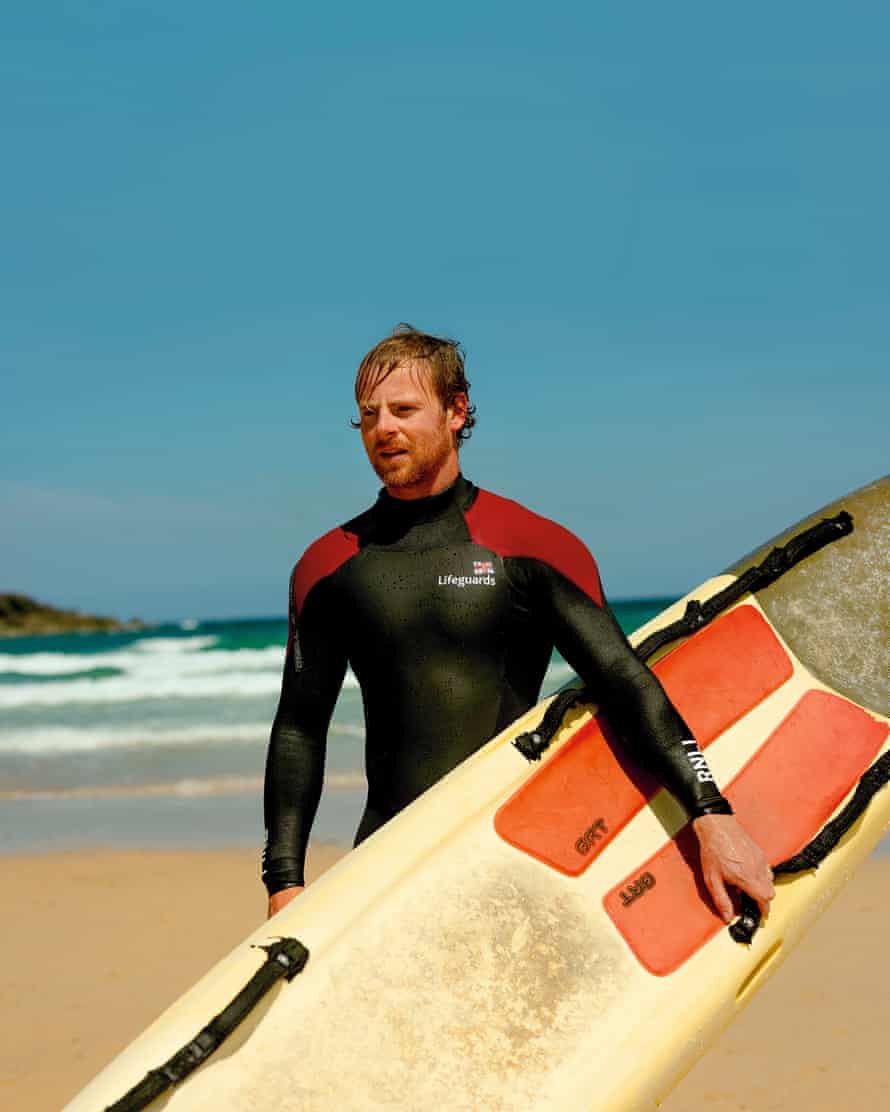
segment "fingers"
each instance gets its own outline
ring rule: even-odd
[[[717,911],[726,923],[731,922],[733,914],[733,905],[727,890],[723,875],[716,869],[709,869],[704,871],[704,878],[706,886]]]
[[[727,922],[732,921],[733,907],[727,891],[728,885],[747,893],[759,906],[763,920],[768,916],[770,900],[775,896],[771,869],[761,849],[750,837],[734,816],[708,815],[695,819],[693,825],[699,840],[702,870],[706,886],[718,913]]]
[[[720,885],[723,893],[726,894],[726,884],[729,884],[752,898],[758,906],[763,922],[768,918],[771,902],[775,894],[771,871],[764,860],[761,867],[754,868],[749,871],[724,870],[720,876]],[[726,922],[730,922],[734,911],[731,906],[729,915],[726,914],[725,906],[714,898],[717,909]]]
[[[746,890],[757,903],[760,909],[762,919],[765,921],[768,917],[772,899],[774,898],[775,890],[772,878],[772,872],[767,866],[766,876],[760,880],[758,885],[752,885]]]
[[[771,901],[775,894],[772,872],[765,858],[758,854],[758,860],[753,861],[746,873],[733,879],[733,883],[752,898],[759,906],[762,918],[766,919],[768,915]]]
[[[736,913],[733,903],[728,890],[727,884],[750,896],[757,903],[763,922],[768,918],[772,894],[765,894],[763,888],[758,886],[740,882],[733,877],[725,877],[717,871],[705,874],[705,883],[712,900],[718,913],[727,924],[731,922]]]

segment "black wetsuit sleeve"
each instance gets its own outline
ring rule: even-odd
[[[309,835],[321,794],[328,727],[346,669],[346,654],[335,636],[340,623],[336,620],[331,582],[327,580],[316,585],[306,598],[298,623],[291,614],[291,628],[285,660],[280,701],[273,725],[266,762],[264,804],[266,839],[262,864],[262,878],[270,895],[282,889],[304,884],[304,864]]]
[[[525,568],[533,582],[533,596],[540,620],[548,623],[555,646],[592,692],[609,719],[644,766],[675,796],[693,818],[709,813],[732,813],[728,801],[722,796],[687,724],[672,704],[656,676],[637,657],[606,603],[600,606],[558,571],[537,560]]]

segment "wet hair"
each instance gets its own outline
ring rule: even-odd
[[[406,323],[400,323],[390,336],[381,341],[364,356],[358,368],[355,383],[355,398],[359,404],[392,372],[406,363],[422,363],[427,371],[432,387],[446,409],[452,406],[458,394],[468,398],[465,424],[456,434],[457,446],[462,441],[468,439],[476,422],[476,407],[469,402],[470,384],[465,377],[463,349],[457,341],[425,333]],[[359,428],[361,423],[351,420],[352,427]]]

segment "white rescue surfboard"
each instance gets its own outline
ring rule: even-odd
[[[310,955],[301,973],[278,982],[202,1065],[150,1105],[173,1112],[271,1112],[323,1110],[630,1110],[654,1108],[773,972],[890,825],[890,789],[881,790],[818,870],[779,880],[772,913],[747,947],[734,942],[703,893],[692,836],[680,806],[636,766],[592,706],[571,710],[539,763],[530,764],[511,742],[540,723],[546,700],[469,759],[259,928],[176,1002],[68,1105],[67,1112],[100,1112],[181,1051],[235,997],[266,959],[262,949],[283,936],[296,938]],[[747,594],[698,633],[663,648],[654,668],[701,743],[718,781],[774,864],[797,851],[843,808],[865,770],[887,752],[890,708],[890,479],[883,479],[824,510],[852,514],[854,531],[821,549],[755,595]],[[681,616],[690,598],[705,603],[767,555],[767,545],[727,573],[705,583],[633,635],[634,644]],[[819,518],[815,516],[776,540],[781,544]]]

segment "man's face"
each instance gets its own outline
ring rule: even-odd
[[[464,417],[460,407],[445,409],[428,380],[428,373],[422,364],[409,363],[398,367],[379,383],[368,396],[360,400],[359,411],[362,440],[371,465],[392,495],[404,499],[423,497],[445,488],[456,478],[459,470],[455,434],[462,426]]]

